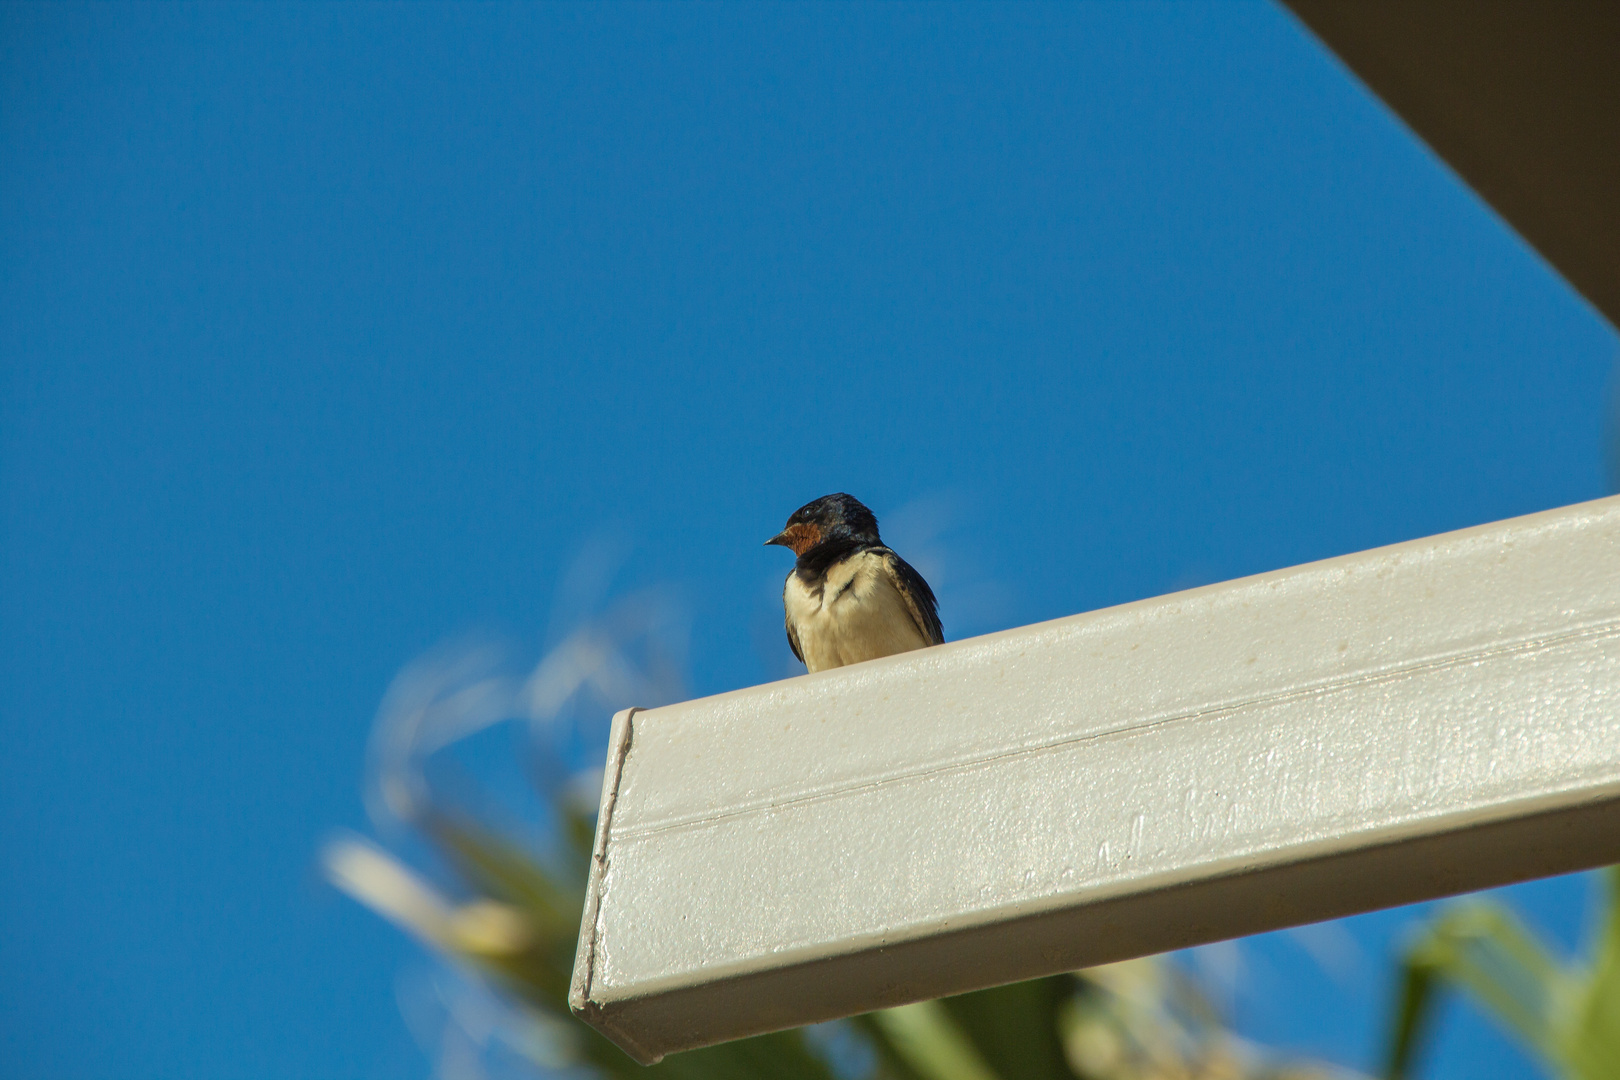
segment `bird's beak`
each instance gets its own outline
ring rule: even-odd
[[[788,547],[792,546],[792,540],[787,531],[784,531],[764,542],[764,546],[778,545]]]

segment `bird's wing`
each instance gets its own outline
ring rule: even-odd
[[[937,601],[931,589],[923,577],[899,555],[888,549],[883,549],[885,567],[906,603],[910,614],[930,646],[943,643],[943,628],[937,613]]]
[[[784,623],[786,635],[792,652],[801,663],[805,662],[794,626],[791,614],[787,612],[787,607],[785,599],[786,587],[786,582],[784,588]],[[789,580],[791,580],[792,573],[790,571]]]

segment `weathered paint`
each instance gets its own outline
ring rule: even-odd
[[[616,718],[573,995],[574,1008],[640,1060],[717,1041],[1131,956],[1620,860],[1620,498],[1602,500]]]

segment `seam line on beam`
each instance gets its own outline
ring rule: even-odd
[[[719,811],[682,815],[613,829],[614,841],[634,841],[662,833],[830,799],[942,773],[964,771],[1008,759],[1035,755],[1067,746],[1122,737],[1180,723],[1196,722],[1249,708],[1326,695],[1349,688],[1372,685],[1412,675],[1550,649],[1566,643],[1620,636],[1620,616],[1555,632],[1436,655],[1412,662],[1388,664],[1283,690],[1198,706],[1099,731],[1064,735],[1027,744],[823,787],[784,797],[758,799]]]

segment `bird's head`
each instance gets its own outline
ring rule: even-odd
[[[800,555],[822,543],[832,540],[851,540],[875,545],[880,544],[877,519],[869,509],[852,496],[840,493],[821,497],[803,506],[791,516],[782,532],[766,541],[766,545],[782,545]]]

